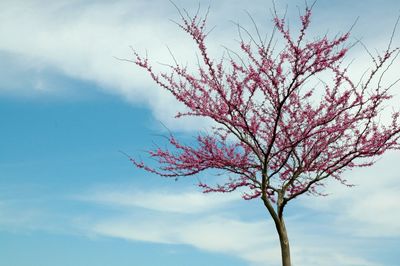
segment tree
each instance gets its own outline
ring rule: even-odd
[[[360,80],[356,81],[348,74],[349,65],[344,64],[346,54],[353,45],[348,43],[350,31],[332,38],[325,36],[309,39],[305,36],[310,24],[312,7],[306,6],[305,11],[300,17],[300,27],[297,35],[290,31],[285,19],[274,13],[274,32],[267,41],[256,40],[249,33],[250,41],[240,40],[240,54],[227,49],[228,57],[217,60],[210,57],[205,41],[207,13],[203,18],[197,14],[193,16],[179,10],[181,21],[179,25],[196,43],[200,57],[197,71],[191,71],[186,67],[176,62],[164,73],[155,72],[148,59],[135,52],[134,63],[148,72],[156,84],[168,91],[187,107],[188,112],[176,114],[178,118],[184,116],[210,117],[218,126],[210,133],[197,135],[197,144],[187,145],[180,142],[171,134],[168,138],[171,148],[150,150],[149,155],[158,162],[158,166],[152,167],[131,157],[132,162],[138,167],[161,176],[175,178],[183,176],[191,176],[210,169],[218,169],[230,174],[224,184],[211,185],[200,182],[199,186],[206,192],[231,192],[244,187],[243,199],[248,200],[260,198],[273,220],[279,236],[283,266],[291,266],[289,241],[284,219],[284,210],[289,202],[303,194],[324,195],[321,188],[329,177],[351,187],[343,177],[344,171],[354,168],[372,166],[377,157],[386,151],[400,148],[400,133],[399,112],[393,112],[389,124],[379,120],[385,103],[392,97],[388,92],[398,81],[385,85],[383,81],[388,70],[399,54],[399,48],[391,48],[394,31],[387,47],[382,53],[375,56],[361,43],[372,60],[372,68],[365,71]],[[283,43],[283,49],[279,50],[274,46],[277,33]],[[313,86],[310,81],[321,81]],[[239,26],[242,32],[248,32]]]

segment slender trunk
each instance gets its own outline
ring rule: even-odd
[[[282,266],[291,266],[290,249],[288,236],[287,232],[283,218],[281,218],[276,226],[279,237],[280,244],[281,250]]]
[[[278,212],[275,211],[271,203],[268,199],[265,194],[262,197],[265,206],[273,219],[279,238],[281,250],[282,266],[291,266],[290,249],[288,236],[286,228],[283,217],[283,208],[282,204],[278,205]]]

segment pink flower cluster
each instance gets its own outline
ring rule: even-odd
[[[323,195],[319,189],[325,179],[332,177],[346,184],[341,174],[347,169],[373,165],[375,157],[391,149],[398,149],[400,133],[399,112],[394,112],[389,126],[379,122],[379,115],[385,102],[392,97],[387,92],[393,84],[385,87],[382,83],[386,67],[391,65],[391,59],[397,56],[399,49],[388,47],[383,56],[373,57],[374,67],[358,82],[354,82],[348,74],[348,69],[342,65],[348,49],[347,44],[349,32],[331,39],[325,36],[308,40],[305,35],[310,24],[311,9],[307,8],[301,19],[301,26],[296,38],[289,30],[286,21],[276,16],[274,22],[278,34],[282,37],[284,48],[277,52],[273,46],[275,36],[268,42],[240,41],[241,54],[218,60],[210,59],[206,46],[205,19],[198,17],[183,16],[180,26],[196,42],[202,61],[194,74],[178,63],[169,66],[169,72],[159,74],[154,72],[148,60],[136,53],[135,63],[146,70],[157,84],[170,92],[188,108],[188,112],[176,116],[204,116],[212,119],[221,126],[211,134],[198,136],[195,145],[184,145],[170,135],[171,149],[157,149],[148,153],[159,163],[159,167],[153,168],[132,158],[135,165],[148,171],[167,177],[187,176],[211,169],[223,170],[231,175],[224,184],[214,186],[200,183],[205,192],[230,192],[242,187],[249,188],[242,196],[246,199],[265,197],[283,204],[304,193]],[[323,74],[332,78],[313,85],[309,81],[318,79]]]

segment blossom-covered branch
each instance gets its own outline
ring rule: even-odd
[[[251,190],[243,196],[247,199],[263,196],[276,201],[280,196],[282,208],[289,201],[304,193],[321,194],[320,187],[324,179],[332,177],[347,185],[342,175],[345,170],[373,165],[375,157],[390,149],[398,149],[400,133],[399,112],[393,112],[390,123],[383,123],[378,119],[384,104],[392,97],[387,90],[395,84],[385,86],[381,83],[386,69],[399,54],[399,49],[388,47],[381,55],[373,58],[374,65],[361,82],[354,82],[343,62],[348,51],[349,32],[332,38],[325,36],[308,40],[307,33],[311,17],[311,8],[307,8],[300,18],[301,24],[297,36],[290,31],[285,20],[277,16],[272,21],[283,42],[283,49],[277,52],[270,42],[239,41],[240,56],[218,59],[211,59],[206,46],[206,19],[196,15],[192,17],[181,14],[182,23],[178,25],[196,42],[201,59],[197,71],[192,71],[178,63],[169,66],[169,71],[156,74],[147,58],[135,53],[135,63],[146,70],[157,84],[170,92],[189,110],[176,116],[200,116],[210,118],[222,127],[211,134],[198,136],[195,145],[184,145],[171,136],[169,140],[172,150],[157,149],[148,153],[159,162],[159,168],[152,168],[143,163],[132,159],[137,166],[159,175],[171,177],[193,175],[208,169],[227,170],[232,176],[225,184],[216,186],[200,183],[205,192],[229,192],[243,186]],[[316,86],[310,83],[320,79]]]

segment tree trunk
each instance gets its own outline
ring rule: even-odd
[[[281,250],[282,264],[282,266],[291,266],[290,250],[289,241],[288,237],[287,232],[283,218],[281,218],[278,225],[277,223],[276,226],[278,232]]]
[[[277,232],[278,232],[281,250],[282,266],[291,266],[290,249],[288,236],[286,228],[283,217],[283,209],[284,205],[281,204],[283,203],[278,204],[277,213],[274,209],[271,203],[266,196],[265,192],[262,198],[265,206],[269,212],[275,224]]]

